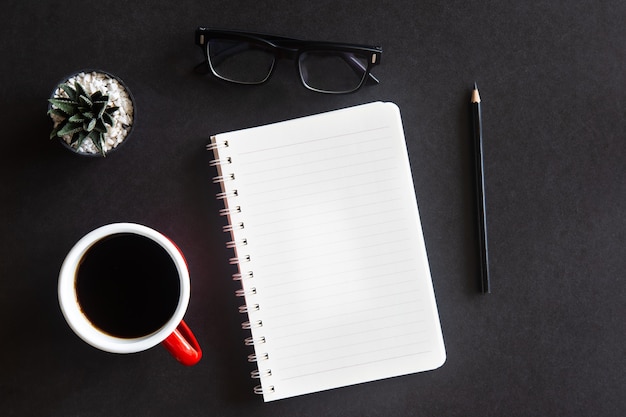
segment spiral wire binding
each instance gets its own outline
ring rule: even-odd
[[[257,394],[261,395],[265,394],[274,393],[275,391],[275,389],[273,385],[266,388],[264,388],[260,385],[258,385],[254,387],[254,393]]]
[[[235,295],[238,297],[248,297],[252,295],[255,295],[257,292],[255,287],[253,287],[249,290],[240,289],[235,291]]]
[[[264,336],[262,336],[258,338],[249,337],[244,340],[244,344],[247,346],[252,346],[266,343],[266,340]]]
[[[246,246],[247,244],[247,239],[240,239],[242,240],[234,241],[230,241],[226,243],[226,247],[230,249],[240,246]]]
[[[215,142],[209,143],[206,147],[207,150],[209,151],[213,151],[217,149],[220,149],[227,148],[229,145],[228,141],[224,140],[226,141],[218,142],[217,141]]]
[[[232,279],[236,281],[241,281],[245,279],[249,279],[253,278],[253,273],[252,271],[248,271],[244,273],[235,273],[232,275]]]
[[[232,265],[238,265],[244,262],[250,262],[251,259],[249,255],[245,255],[243,258],[235,257],[229,259],[229,263]]]
[[[247,330],[249,330],[253,328],[259,328],[263,326],[263,324],[261,320],[257,320],[253,322],[247,321],[242,323],[241,325],[242,329]]]
[[[232,173],[227,175],[223,175],[217,176],[212,178],[212,182],[216,184],[221,183],[223,183],[227,181],[231,181],[235,180],[235,175]]]
[[[219,212],[219,216],[226,216],[230,223],[222,228],[224,233],[231,233],[237,230],[242,230],[246,228],[243,222],[231,223],[231,215],[242,213],[242,207],[232,203],[240,195],[236,188],[232,191],[216,193],[216,199],[229,202]],[[233,280],[238,281],[253,279],[254,275],[252,271],[245,271],[244,265],[251,260],[249,255],[231,257],[228,262],[232,265],[238,265],[239,271],[231,276]],[[227,182],[236,181],[235,173],[221,173],[212,178],[213,183],[222,185]],[[257,370],[252,371],[250,375],[252,379],[261,379],[271,377],[272,373],[271,369],[263,369],[259,366]],[[235,291],[235,297],[242,297],[246,300],[257,293],[257,288],[253,286],[246,291],[243,287]],[[227,141],[217,141],[214,136],[211,143],[207,145],[207,150],[214,151],[230,147]],[[250,330],[263,327],[263,323],[260,319],[241,322],[241,329]],[[243,341],[246,346],[258,346],[266,343],[265,336],[254,337],[250,336]],[[212,159],[208,164],[213,167],[221,167],[232,164],[232,157]],[[253,388],[253,393],[262,395],[275,392],[275,387],[271,385],[267,386],[258,385]],[[269,359],[269,353],[253,354],[248,355],[248,362],[259,363]],[[248,244],[247,238],[236,240],[234,239],[226,243],[226,247],[230,249],[240,248]],[[246,314],[260,310],[259,304],[255,303],[249,305],[245,304],[239,307],[239,313]]]
[[[271,369],[266,369],[268,370],[258,371],[260,370],[252,371],[251,373],[251,377],[255,379],[259,379],[262,377],[268,377],[272,375],[272,373]]]
[[[219,211],[219,215],[222,216],[231,216],[229,215],[241,213],[241,207],[239,206],[234,206],[236,207],[220,209]]]
[[[232,162],[232,159],[229,157],[225,158],[227,159],[216,159],[209,161],[209,165],[213,167],[229,164],[233,163]]]
[[[259,355],[255,354],[252,354],[248,355],[248,362],[257,362],[264,361],[269,359],[269,354],[267,353],[263,353]]]
[[[222,200],[237,197],[238,195],[238,191],[236,190],[231,191],[233,192],[223,192],[216,194],[216,198],[219,200]]]
[[[239,306],[239,312],[243,314],[245,314],[251,311],[258,311],[261,309],[260,308],[259,304],[256,303],[250,306],[246,305]],[[262,324],[262,323],[260,320],[258,321],[261,328]]]
[[[234,231],[232,230],[244,229],[245,227],[243,222],[240,222],[234,225],[230,224],[223,227],[222,230],[226,233]]]

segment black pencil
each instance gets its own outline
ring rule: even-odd
[[[475,158],[475,166],[476,194],[478,218],[478,234],[480,258],[480,269],[481,287],[482,293],[491,293],[490,284],[487,231],[486,218],[485,187],[483,157],[482,120],[481,101],[477,85],[475,82],[471,97],[473,121],[474,150]]]

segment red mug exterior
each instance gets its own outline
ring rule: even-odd
[[[202,358],[202,351],[195,337],[183,319],[190,297],[190,283],[187,265],[180,249],[169,239],[155,230],[142,225],[131,223],[114,223],[96,229],[86,235],[77,242],[67,255],[64,261],[59,274],[58,292],[59,302],[63,314],[71,329],[84,341],[101,350],[114,353],[130,353],[139,352],[150,348],[161,343],[175,359],[185,365],[190,366],[195,364]],[[82,312],[77,300],[75,285],[76,271],[83,257],[94,244],[103,238],[118,233],[131,233],[143,236],[151,239],[167,251],[176,266],[180,282],[180,290],[178,304],[174,313],[166,323],[154,333],[141,337],[125,339],[109,335],[93,325]]]
[[[198,363],[202,356],[202,352],[199,343],[191,330],[183,319],[177,327],[175,331],[168,336],[162,343],[166,350],[178,361],[182,364],[188,366],[192,366]],[[179,252],[185,263],[185,267],[188,268],[187,262],[178,246],[172,240],[168,238],[171,243]]]
[[[174,358],[184,365],[191,366],[199,362],[202,356],[202,351],[195,337],[183,319],[173,334],[170,334],[162,343],[162,344]]]

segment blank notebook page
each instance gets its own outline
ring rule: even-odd
[[[229,211],[235,257],[230,261],[239,265],[242,287],[248,320],[243,327],[251,329],[258,369],[253,376],[260,379],[258,391],[268,401],[359,383],[438,368],[445,360],[445,353],[399,110],[395,104],[378,102],[259,127],[216,135],[212,139],[218,170],[224,179],[222,196]]]

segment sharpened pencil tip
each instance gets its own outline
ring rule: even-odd
[[[481,100],[476,82],[474,84],[474,89],[472,90],[471,101],[473,103],[480,103]]]

